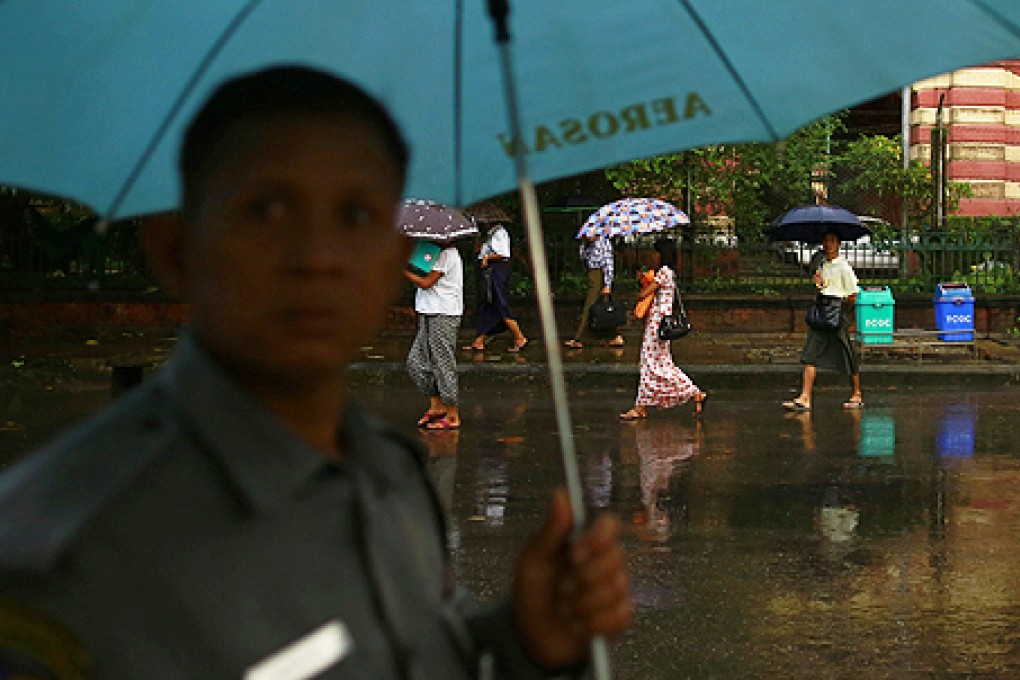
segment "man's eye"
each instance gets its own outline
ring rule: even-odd
[[[283,200],[276,198],[260,198],[251,202],[249,208],[249,212],[253,217],[262,221],[271,221],[280,219],[287,213],[287,205]]]
[[[373,225],[375,218],[374,211],[365,205],[352,203],[342,206],[340,210],[339,220],[342,227],[349,229],[356,229]]]

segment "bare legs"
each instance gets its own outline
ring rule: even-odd
[[[516,320],[509,318],[504,318],[503,320],[514,337],[514,347],[520,349],[529,342],[522,332],[518,323]]]
[[[524,346],[528,344],[528,340],[521,330],[518,322],[511,318],[503,318],[504,322],[514,338],[513,343],[509,351],[514,352],[520,351]],[[463,348],[467,350],[484,351],[486,335],[477,335],[471,343]]]
[[[801,393],[794,399],[782,403],[789,410],[810,410],[812,403],[812,396],[817,370],[814,365],[806,364],[803,368]],[[860,374],[851,374],[852,393],[850,399],[843,404],[847,407],[857,407],[863,404],[860,379]]]
[[[850,399],[843,404],[844,408],[859,408],[863,405],[863,401],[859,374],[854,374],[851,376],[852,386],[852,393]]]
[[[804,366],[802,377],[802,387],[800,395],[794,401],[810,408],[812,401],[812,395],[814,382],[817,374],[817,370],[815,366],[809,364]]]

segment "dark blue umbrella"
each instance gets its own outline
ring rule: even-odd
[[[820,244],[825,234],[830,231],[836,232],[841,241],[853,241],[872,232],[851,212],[838,206],[818,205],[808,205],[791,209],[777,219],[765,232],[766,236],[772,240],[781,241],[798,241],[806,243]]]

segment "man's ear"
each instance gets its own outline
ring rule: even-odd
[[[188,288],[187,284],[186,247],[189,234],[188,224],[178,214],[165,213],[144,219],[140,234],[140,240],[148,265],[165,291],[178,299],[185,301]]]

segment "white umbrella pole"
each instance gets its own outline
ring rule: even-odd
[[[538,201],[534,185],[528,174],[526,152],[522,142],[520,117],[508,26],[509,0],[488,0],[495,27],[512,142],[514,146],[515,169],[522,207],[538,302],[543,341],[546,350],[553,401],[562,457],[562,462],[574,523],[575,537],[583,530],[585,523],[585,511],[582,487],[578,468],[558,334],[555,321],[551,286]],[[608,649],[604,638],[596,635],[591,642],[592,677],[596,680],[611,680]]]

